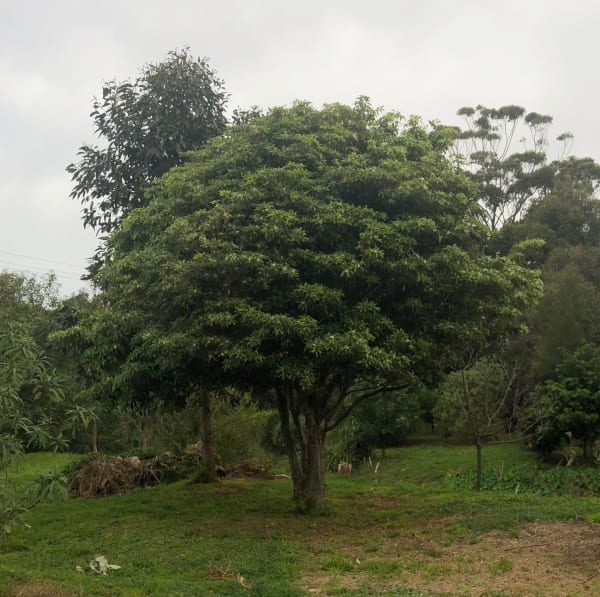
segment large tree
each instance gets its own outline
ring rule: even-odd
[[[134,81],[112,81],[104,83],[101,98],[94,100],[91,116],[101,145],[82,145],[77,153],[80,160],[67,166],[74,184],[71,196],[83,204],[83,223],[101,234],[110,233],[130,210],[146,204],[144,191],[150,182],[182,162],[184,152],[199,148],[210,138],[223,132],[226,121],[224,111],[227,97],[222,82],[210,68],[206,60],[194,58],[185,50],[171,51],[163,62],[146,66]]]
[[[109,242],[110,262],[102,272],[104,320],[112,328],[105,346],[123,360],[120,371],[147,370],[147,363],[179,362],[178,372],[190,386],[213,387],[218,383],[271,392],[276,397],[298,505],[303,510],[321,502],[325,493],[323,457],[327,433],[341,423],[359,401],[410,385],[417,376],[432,381],[446,368],[460,364],[464,346],[482,346],[511,326],[522,307],[532,301],[537,292],[536,275],[507,259],[483,256],[482,245],[489,231],[475,218],[476,200],[473,184],[444,157],[452,138],[424,128],[416,118],[405,121],[396,114],[380,114],[363,98],[352,107],[335,104],[318,110],[305,103],[274,109],[216,139],[153,187],[148,207],[133,211]]]

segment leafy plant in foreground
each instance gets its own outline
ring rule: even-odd
[[[46,406],[62,401],[64,396],[58,379],[42,352],[24,326],[12,323],[0,330],[0,528],[6,533],[10,532],[11,526],[38,499],[30,492],[24,493],[13,487],[9,479],[9,470],[16,465],[20,457],[27,448],[45,448],[62,444],[62,437],[53,433],[57,430],[52,421],[45,413]],[[54,487],[44,486],[42,493],[54,493]]]

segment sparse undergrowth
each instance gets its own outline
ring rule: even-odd
[[[300,596],[308,594],[325,595],[415,597],[474,595],[492,597],[515,597],[519,595],[593,595],[598,590],[596,526],[589,523],[600,511],[599,498],[568,495],[555,497],[513,492],[473,492],[444,485],[449,473],[465,474],[474,467],[472,448],[419,445],[391,451],[376,473],[365,464],[349,478],[330,475],[327,506],[309,516],[294,515],[289,481],[229,480],[208,486],[185,481],[138,490],[125,495],[93,500],[72,499],[60,504],[35,507],[26,520],[30,527],[19,527],[0,546],[0,596],[27,595],[77,596],[228,595]],[[532,464],[531,457],[512,446],[487,450],[488,467]],[[103,576],[86,569],[90,560],[100,553],[119,568]],[[44,470],[44,459],[37,454],[24,475],[31,480],[33,469]]]

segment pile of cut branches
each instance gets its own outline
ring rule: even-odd
[[[274,478],[270,468],[261,464],[249,461],[247,461],[236,464],[221,466],[217,467],[217,472],[220,477],[231,479],[260,479],[269,480]]]
[[[101,497],[125,493],[134,489],[155,485],[161,481],[162,474],[169,464],[162,455],[157,457],[143,460],[135,456],[129,457],[117,457],[109,459],[95,458],[86,462],[73,473],[70,482],[70,490],[76,497]]]

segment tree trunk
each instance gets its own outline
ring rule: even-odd
[[[142,442],[142,451],[147,452],[149,448],[150,443],[151,431],[151,424],[146,422],[142,424],[141,438]]]
[[[301,471],[300,464],[298,460],[298,456],[296,442],[290,424],[290,404],[289,397],[278,391],[278,407],[280,418],[282,436],[285,450],[288,458],[294,489],[294,500],[296,497],[296,487],[301,483]]]
[[[479,442],[476,443],[477,457],[477,466],[476,479],[475,490],[479,492],[481,490],[482,470],[482,447]]]
[[[280,391],[278,395],[278,404],[281,423],[282,434],[288,458],[293,482],[293,497],[298,511],[302,513],[308,512],[323,502],[325,495],[325,460],[324,455],[326,434],[319,424],[311,408],[304,402],[303,407],[303,417],[295,407],[292,394],[286,395]],[[292,421],[294,432],[292,432]]]
[[[91,444],[93,454],[98,452],[97,445],[97,434],[98,436],[97,421],[93,420],[92,424],[91,437]]]
[[[216,467],[216,453],[214,443],[211,396],[209,392],[202,388],[199,392],[202,425],[201,434],[201,455],[202,461],[207,477],[214,480],[217,478]]]
[[[324,457],[326,434],[310,414],[305,421],[305,440],[302,449],[302,466],[300,483],[294,490],[294,496],[298,510],[302,512],[308,512],[322,503],[325,497],[325,461]]]

